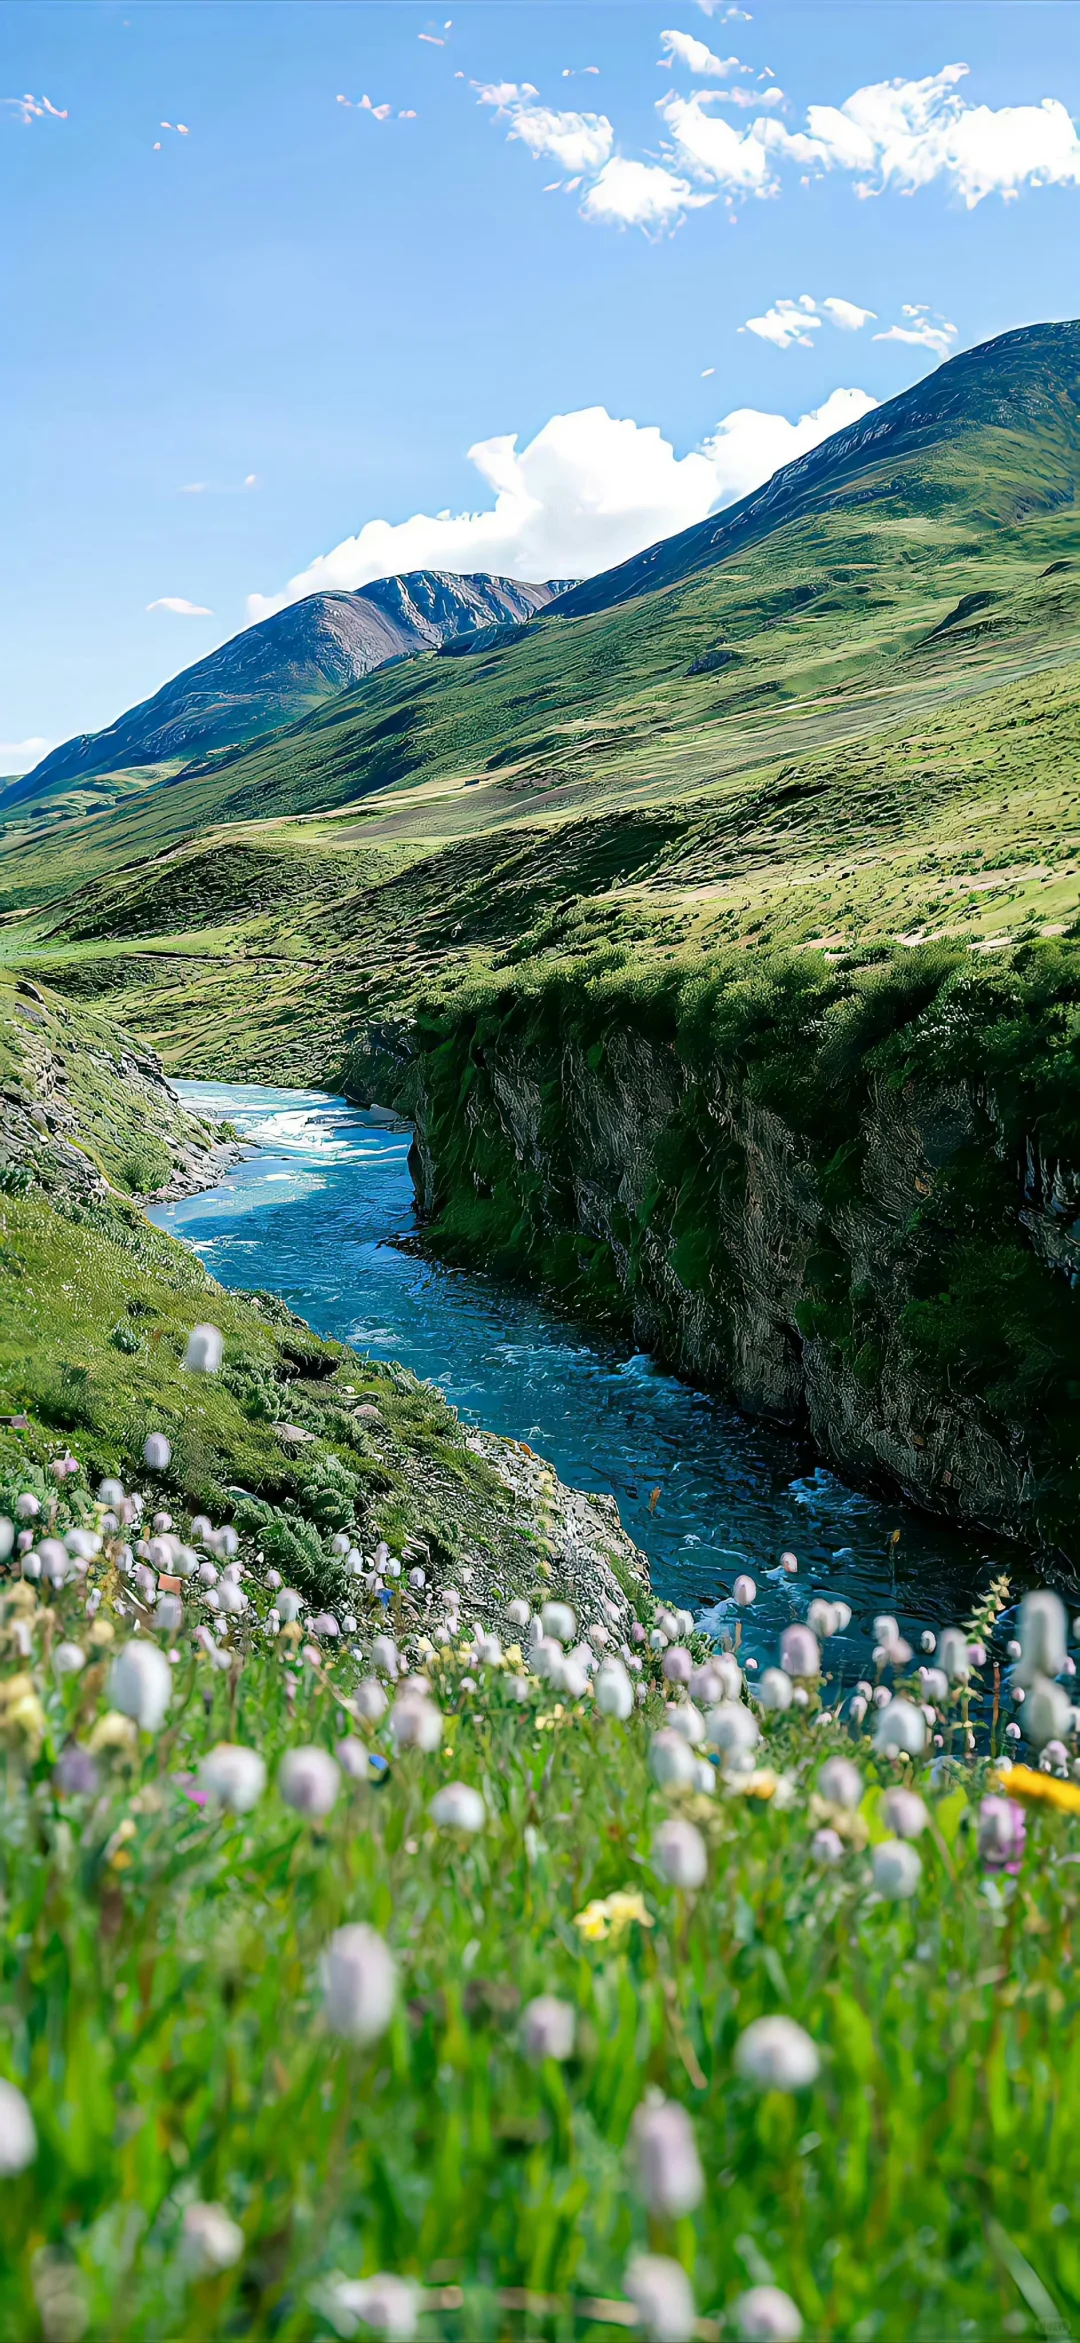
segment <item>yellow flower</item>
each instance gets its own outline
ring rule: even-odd
[[[580,1931],[583,1939],[588,1942],[600,1941],[609,1935],[609,1922],[607,1904],[602,1900],[593,1900],[582,1911],[575,1915],[574,1924]]]
[[[633,1922],[648,1929],[655,1925],[639,1891],[623,1890],[614,1892],[605,1899],[595,1899],[576,1915],[574,1922],[586,1942],[600,1941],[610,1936],[616,1940],[622,1937]]]
[[[116,1711],[107,1711],[97,1721],[89,1737],[87,1745],[92,1753],[109,1748],[132,1748],[137,1742],[138,1728],[134,1720]]]
[[[1080,1814],[1080,1784],[1063,1780],[1020,1764],[1015,1764],[996,1775],[995,1787],[1010,1799],[1036,1804],[1046,1804],[1069,1814]]]
[[[0,1687],[0,1731],[21,1733],[28,1744],[36,1750],[44,1736],[46,1721],[30,1672],[21,1672],[8,1679]]]

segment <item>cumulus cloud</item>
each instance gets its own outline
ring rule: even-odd
[[[814,347],[812,336],[826,319],[841,330],[856,331],[877,313],[833,295],[821,301],[804,293],[796,299],[780,298],[763,314],[747,319],[740,331],[749,331],[781,350],[797,345],[806,348]],[[891,338],[878,335],[876,339]]]
[[[29,771],[58,744],[41,736],[31,736],[19,742],[0,742],[0,774],[7,776],[20,775]]]
[[[661,66],[672,67],[677,63],[681,64],[697,77],[715,77],[722,80],[729,72],[739,69],[739,60],[733,56],[724,61],[713,53],[705,42],[681,31],[665,30],[660,35],[660,46],[667,54],[658,61]]]
[[[188,617],[204,616],[209,618],[215,614],[208,607],[196,605],[183,597],[166,596],[157,598],[146,605],[147,611],[166,610],[173,614]]]
[[[501,83],[478,85],[478,103],[494,108],[497,118],[509,120],[508,138],[522,141],[536,159],[550,158],[570,173],[599,172],[610,156],[614,145],[614,127],[605,115],[548,108],[538,102],[538,94],[532,84]]]
[[[890,188],[910,194],[936,180],[946,180],[970,209],[993,192],[1014,199],[1022,185],[1080,185],[1080,139],[1070,114],[1060,100],[1045,98],[1038,104],[995,108],[969,104],[958,91],[970,68],[959,62],[919,80],[896,79],[862,87],[839,107],[810,106],[807,119],[810,140],[822,169],[838,168],[858,174],[858,193],[871,196]]]
[[[611,417],[601,406],[552,417],[522,450],[513,433],[474,444],[468,455],[494,500],[481,510],[434,516],[418,514],[398,524],[375,518],[326,554],[316,558],[276,596],[250,595],[247,614],[253,622],[312,592],[354,590],[380,577],[421,567],[488,572],[539,581],[550,576],[592,575],[750,492],[779,467],[869,412],[876,402],[859,389],[836,389],[821,407],[796,419],[746,408],[727,414],[700,447],[679,458],[657,427]]]
[[[775,183],[763,134],[779,128],[771,122],[751,124],[743,134],[721,117],[716,119],[706,110],[718,93],[699,90],[686,99],[675,94],[661,101],[658,109],[671,135],[672,150],[677,166],[714,187],[755,194],[769,193]]]
[[[875,319],[877,313],[839,297],[828,296],[820,306],[837,328],[847,331],[857,331],[868,322]]]
[[[636,226],[653,233],[678,226],[688,209],[699,208],[715,200],[711,193],[695,191],[687,179],[657,164],[649,164],[616,156],[611,158],[586,192],[579,208],[586,219],[621,227]]]

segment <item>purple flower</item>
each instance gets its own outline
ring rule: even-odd
[[[985,1865],[991,1869],[1004,1869],[1013,1874],[1018,1873],[1021,1867],[1026,1839],[1026,1819],[1022,1807],[1007,1798],[990,1794],[982,1800],[979,1812],[978,1827],[979,1852]]]

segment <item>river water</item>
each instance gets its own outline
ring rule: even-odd
[[[818,1590],[844,1596],[855,1612],[849,1634],[828,1647],[846,1675],[864,1664],[874,1613],[887,1609],[908,1633],[965,1615],[975,1590],[1010,1560],[987,1540],[953,1533],[898,1504],[858,1493],[805,1457],[796,1443],[658,1369],[650,1358],[560,1315],[529,1292],[426,1259],[401,1241],[418,1233],[407,1161],[410,1135],[327,1093],[180,1081],[179,1094],[204,1116],[230,1120],[258,1146],[216,1189],[152,1211],[154,1222],[191,1245],[224,1286],[276,1291],[319,1332],[339,1338],[380,1360],[397,1360],[440,1387],[465,1420],[520,1439],[550,1459],[565,1482],[615,1495],[625,1528],[649,1557],[655,1591],[719,1625],[734,1575],[751,1572],[762,1595],[747,1621],[743,1647],[773,1659],[777,1629]],[[798,1577],[784,1576],[778,1558],[786,1548],[798,1554]]]

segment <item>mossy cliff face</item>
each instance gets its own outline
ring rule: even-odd
[[[396,1093],[416,1119],[415,1180],[432,1242],[448,1255],[532,1276],[588,1310],[616,1321],[688,1377],[729,1392],[743,1408],[800,1429],[848,1475],[887,1482],[928,1509],[1034,1543],[1080,1548],[1080,1295],[1075,1291],[1080,1127],[1080,951],[1067,943],[1031,949],[991,968],[956,950],[901,953],[863,970],[841,970],[809,954],[748,969],[741,954],[697,974],[580,967],[462,998],[419,1019],[410,1071]]]

